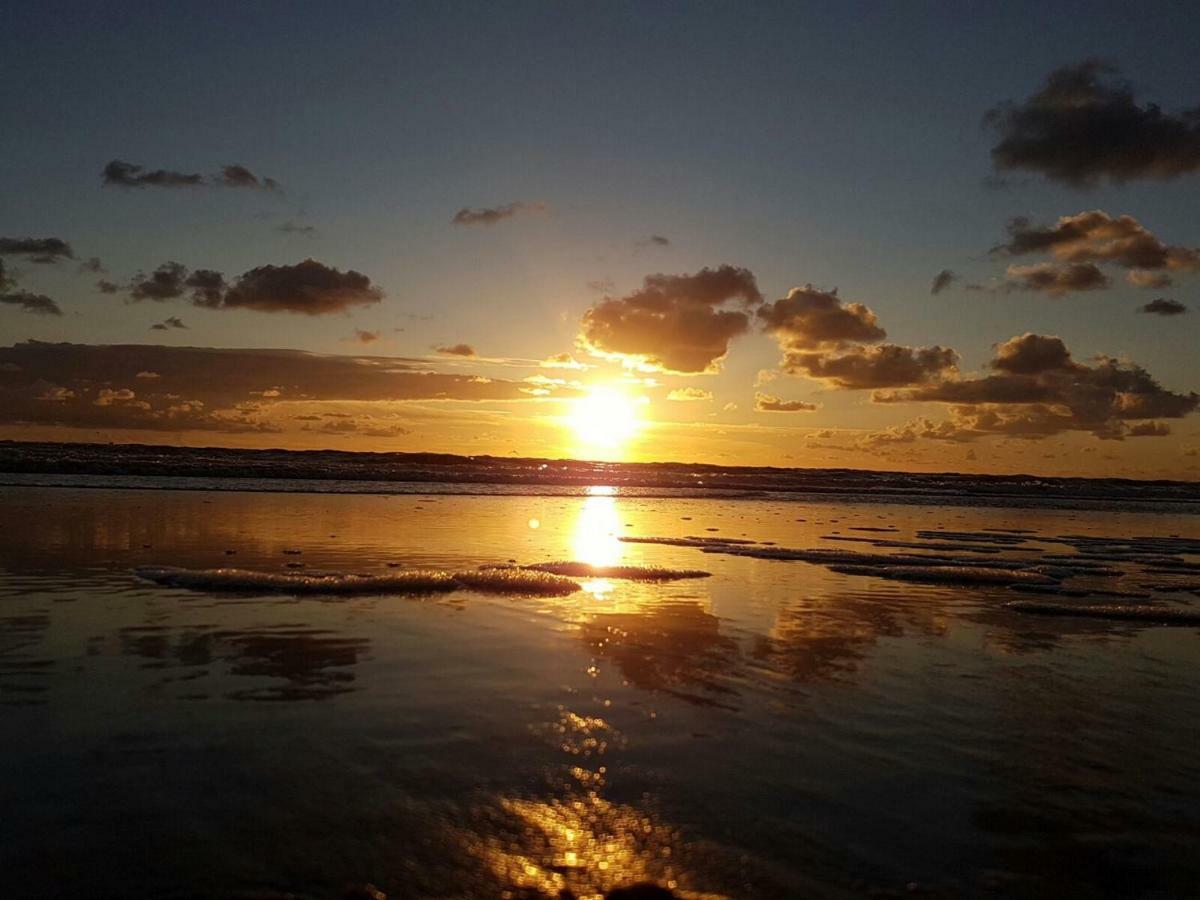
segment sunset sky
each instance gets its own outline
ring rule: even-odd
[[[1188,4],[717,4],[70,4],[11,6],[0,34],[0,197],[0,438],[412,451],[773,465],[1200,479],[1200,296],[1200,90],[1195,59],[1200,29]]]

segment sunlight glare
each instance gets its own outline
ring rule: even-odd
[[[567,422],[584,448],[609,449],[619,448],[637,433],[644,424],[640,408],[648,402],[646,397],[634,397],[612,386],[593,387],[587,395],[572,401]]]

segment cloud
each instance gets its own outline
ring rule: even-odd
[[[637,243],[637,247],[664,248],[671,246],[671,241],[665,236],[654,234]]]
[[[787,297],[759,309],[758,316],[764,323],[764,331],[776,337],[785,353],[820,348],[839,348],[851,343],[872,343],[886,338],[886,331],[878,325],[876,315],[862,303],[844,304],[835,291],[824,292],[808,285],[803,288],[792,288]]]
[[[1129,270],[1126,275],[1127,281],[1133,286],[1147,288],[1162,288],[1172,286],[1173,280],[1168,273],[1142,270]]]
[[[162,188],[223,187],[277,191],[281,189],[278,182],[270,178],[260,178],[243,165],[233,164],[223,166],[219,173],[211,176],[160,169],[148,171],[142,166],[115,159],[107,164],[101,172],[104,185],[129,189],[153,187]]]
[[[809,285],[803,288],[793,288],[786,297],[759,309],[758,316],[763,322],[763,330],[775,337],[784,353],[780,366],[785,372],[825,381],[838,388],[852,389],[919,384],[942,377],[955,369],[958,357],[953,350],[940,347],[914,348],[891,344],[877,344],[887,336],[873,311],[861,303],[844,303],[835,291],[821,291]]]
[[[611,278],[604,278],[590,280],[586,282],[587,289],[594,292],[608,294],[615,290],[615,284]]]
[[[748,308],[762,302],[762,296],[750,270],[723,264],[715,269],[705,268],[692,275],[646,275],[641,289],[621,298],[606,297],[583,314],[579,345],[594,356],[620,360],[627,365],[682,374],[710,373],[716,371],[732,340],[749,329],[750,317],[746,311],[722,308],[733,300]]]
[[[44,295],[31,293],[26,291],[17,291],[9,293],[0,293],[0,304],[18,307],[23,311],[41,315],[61,316],[63,314],[61,309],[54,300]]]
[[[379,340],[381,335],[379,331],[372,331],[361,329],[355,329],[353,340],[363,344],[367,344],[375,342]]]
[[[273,413],[278,405],[328,402],[485,401],[536,401],[523,382],[428,371],[426,361],[390,357],[321,355],[290,350],[224,349],[151,345],[86,345],[28,341],[0,349],[0,423],[55,425],[95,428],[233,432],[278,430],[279,416]],[[550,384],[542,388],[546,396],[575,397],[580,392],[571,386]],[[289,414],[309,411],[292,405],[282,408]],[[158,379],[137,379],[143,372],[158,373]],[[42,398],[55,394],[54,403]]]
[[[79,273],[107,274],[107,270],[104,266],[102,261],[99,257],[93,256],[80,263],[78,269]]]
[[[946,269],[942,269],[934,278],[931,287],[931,294],[936,295],[948,288],[958,277],[953,271]]]
[[[685,387],[671,390],[667,396],[667,400],[684,402],[711,401],[714,395],[709,391],[693,387]]]
[[[791,412],[814,411],[820,407],[816,404],[799,401],[792,401],[784,400],[772,395],[761,393],[755,393],[755,410],[761,412]]]
[[[548,205],[542,202],[529,203],[521,202],[514,202],[496,207],[475,209],[463,208],[456,213],[452,220],[452,224],[462,226],[493,226],[503,221],[520,215],[533,214],[541,214],[548,211]]]
[[[151,330],[162,330],[181,329],[186,330],[188,327],[180,318],[172,316],[167,318],[162,323],[157,323],[151,326]]]
[[[160,302],[178,298],[190,291],[193,304],[204,306],[210,306],[218,304],[226,288],[224,277],[221,273],[205,269],[197,270],[189,274],[187,268],[179,263],[170,261],[160,265],[152,274],[137,273],[129,287],[129,295],[132,300],[139,301],[148,300]],[[110,292],[104,289],[112,283],[102,282],[102,292]]]
[[[1006,272],[1005,290],[1019,290],[1045,293],[1056,297],[1075,292],[1104,289],[1110,286],[1109,278],[1093,263],[1073,263],[1065,265],[1058,265],[1051,263],[1039,263],[1030,265],[1010,265]]]
[[[539,366],[543,368],[571,370],[585,370],[593,367],[589,365],[578,361],[571,355],[565,352],[550,356],[540,362]]]
[[[977,435],[998,434],[1029,438],[1046,437],[1068,431],[1087,431],[1100,438],[1120,439],[1130,432],[1127,422],[1181,418],[1200,407],[1200,395],[1175,393],[1161,386],[1143,367],[1100,356],[1093,366],[1077,362],[1059,337],[1025,333],[999,345],[989,366],[993,373],[971,378],[953,378],[907,390],[875,392],[872,399],[881,403],[932,402],[951,404],[951,421],[954,428]]]
[[[1103,77],[1117,75],[1116,68],[1094,59],[1056,69],[1048,76],[1042,89],[1022,102],[1004,102],[988,112],[983,120],[1000,136],[990,155],[997,171],[1022,170],[1037,172],[1052,180],[1076,187],[1092,187],[1106,178],[1118,184],[1137,179],[1171,179],[1200,169],[1200,116],[1194,110],[1175,115],[1165,113],[1155,104],[1138,105],[1130,83]]]
[[[890,344],[872,346],[856,346],[840,352],[816,351],[793,351],[787,353],[782,366],[786,372],[827,382],[837,388],[850,390],[918,385],[943,378],[955,371],[959,357],[953,349],[940,347],[915,348]]]
[[[1176,300],[1164,298],[1158,298],[1138,308],[1141,313],[1153,314],[1163,316],[1172,316],[1184,314],[1188,311],[1188,307],[1184,304]]]
[[[0,259],[0,305],[17,307],[25,312],[41,315],[62,316],[62,311],[55,301],[47,296],[22,290],[16,290],[17,279],[8,272],[2,259]]]
[[[161,187],[170,188],[195,187],[204,184],[204,176],[196,173],[184,173],[162,169],[147,171],[142,166],[115,159],[107,164],[102,172],[103,183],[107,186],[116,186],[126,188]]]
[[[439,346],[435,347],[436,352],[445,355],[464,357],[474,357],[477,355],[475,350],[471,345],[464,343],[459,343],[453,345]]]
[[[0,256],[27,256],[32,262],[45,264],[54,263],[61,259],[73,259],[74,254],[70,244],[60,238],[0,238]]]
[[[1154,281],[1156,271],[1200,271],[1200,250],[1166,244],[1130,215],[1114,217],[1102,210],[1093,210],[1059,218],[1055,226],[1045,227],[1034,226],[1024,217],[1014,218],[1008,225],[1009,241],[995,248],[993,252],[1012,256],[1033,253],[1049,253],[1060,261],[1071,263],[1111,263],[1131,270],[1131,281],[1139,285]]]
[[[281,190],[279,183],[271,178],[260,178],[244,166],[236,164],[222,166],[219,184],[227,187],[257,189],[271,191],[277,191]]]
[[[246,272],[223,294],[193,298],[196,305],[212,309],[249,309],[262,312],[288,312],[314,316],[345,311],[354,306],[375,304],[381,301],[383,293],[368,277],[354,270],[344,272],[311,259],[292,265],[265,265]]]
[[[100,279],[95,284],[96,290],[101,293],[110,295],[120,293],[121,286],[107,279]]]

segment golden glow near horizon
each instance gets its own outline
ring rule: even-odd
[[[594,454],[619,455],[628,443],[646,425],[641,410],[649,403],[645,396],[633,396],[619,388],[607,385],[593,386],[585,396],[571,401],[565,422],[573,431],[579,450]]]

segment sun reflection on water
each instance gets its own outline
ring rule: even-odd
[[[588,488],[588,493],[575,524],[573,543],[573,559],[597,566],[611,566],[620,563],[625,549],[618,537],[621,524],[617,509],[616,490],[613,486],[595,485]],[[583,589],[597,599],[605,599],[615,587],[609,579],[589,579],[581,584]]]

